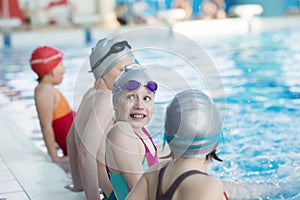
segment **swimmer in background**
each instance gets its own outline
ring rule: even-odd
[[[215,0],[209,1],[211,0],[205,0],[202,4],[201,8],[202,12],[202,18],[205,19],[222,19],[226,18],[226,14],[225,10],[226,6],[224,0]]]
[[[186,15],[185,19],[189,19],[191,17],[192,13],[192,7],[189,2],[188,0],[175,0],[174,2],[173,0],[172,7],[177,8],[183,9],[184,10]]]
[[[130,65],[132,66],[125,67],[125,69],[117,78],[114,84],[113,93],[113,104],[115,112],[115,121],[114,125],[109,132],[106,139],[106,160],[108,173],[115,193],[118,200],[123,200],[136,183],[146,169],[158,163],[158,153],[150,135],[145,127],[152,118],[152,110],[154,106],[154,97],[158,86],[147,73],[145,69],[137,65]]]
[[[53,162],[68,162],[66,138],[72,123],[75,116],[75,112],[71,108],[63,95],[55,86],[61,83],[63,79],[63,75],[65,71],[64,67],[62,63],[63,57],[63,53],[55,48],[48,46],[42,46],[35,49],[32,54],[30,60],[31,69],[38,75],[38,84],[34,91],[34,98],[43,137],[48,153]],[[64,156],[60,157],[57,152],[56,143],[62,149]]]
[[[100,200],[99,187],[103,191],[105,196],[109,199],[115,199],[114,194],[112,191],[112,187],[106,172],[104,155],[105,153],[105,138],[108,131],[113,124],[114,114],[112,103],[112,91],[114,80],[121,72],[126,65],[132,64],[136,61],[131,51],[131,47],[126,40],[119,40],[106,38],[98,41],[89,56],[89,60],[92,72],[95,78],[94,85],[84,95],[79,106],[76,117],[69,133],[67,140],[72,180],[72,184],[67,185],[66,188],[75,192],[84,190],[87,200]]]
[[[167,108],[165,122],[165,139],[168,143],[172,153],[173,158],[171,162],[163,162],[147,170],[143,175],[127,197],[128,200],[137,200],[141,199],[146,200],[158,200],[162,199],[167,200],[193,199],[210,200],[216,200],[229,199],[224,190],[222,182],[217,178],[208,175],[206,172],[208,165],[212,159],[222,161],[216,154],[218,144],[221,137],[222,121],[218,110],[213,101],[205,94],[201,91],[191,89],[178,93],[173,99]]]

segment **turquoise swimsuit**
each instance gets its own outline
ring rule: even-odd
[[[127,184],[126,180],[122,174],[115,174],[108,171],[109,177],[113,187],[115,194],[118,198],[118,200],[124,200],[128,194],[129,192],[129,188]],[[143,129],[144,133],[146,134],[151,141],[153,145],[155,148],[155,155],[152,155],[149,149],[142,138],[136,134],[142,142],[144,144],[145,150],[145,158],[142,164],[144,171],[146,170],[153,165],[158,163],[158,158],[156,146],[154,144],[150,135],[146,129],[144,127]]]

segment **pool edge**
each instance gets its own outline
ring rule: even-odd
[[[0,125],[1,129],[0,134],[1,142],[6,145],[0,145],[0,157],[28,197],[30,199],[41,199],[45,200],[50,199],[83,199],[84,195],[83,192],[78,193],[74,193],[64,188],[65,185],[69,183],[70,177],[57,165],[48,160],[47,156],[37,148],[37,146],[22,131],[13,121],[6,117],[8,115],[1,110],[0,111]]]
[[[171,24],[154,24],[130,25],[113,28],[107,28],[99,26],[93,26],[88,28],[89,35],[90,39],[88,44],[86,37],[87,33],[87,29],[83,27],[52,27],[28,30],[12,30],[6,33],[0,31],[0,48],[8,47],[5,44],[5,38],[9,37],[10,43],[9,47],[16,48],[22,47],[35,46],[42,44],[57,45],[64,43],[72,44],[89,45],[104,37],[109,37],[119,33],[141,28],[162,28],[172,30],[192,38],[196,36],[206,38],[217,37],[227,35],[232,35],[230,36],[238,35],[283,29],[294,27],[300,28],[300,15],[291,16],[273,17],[255,17],[250,20],[241,18],[232,18],[208,20],[198,19],[194,19],[185,21],[181,21]]]

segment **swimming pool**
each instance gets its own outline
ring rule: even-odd
[[[217,45],[208,45],[208,50],[216,60],[224,85],[226,97],[226,114],[224,126],[225,143],[220,147],[225,161],[213,169],[221,176],[246,183],[262,183],[279,185],[279,189],[271,193],[268,199],[300,199],[299,177],[300,173],[299,162],[299,147],[298,143],[300,122],[299,118],[300,90],[299,70],[300,48],[296,41],[300,34],[300,29],[295,30],[285,30],[269,33],[253,34],[232,38]]]
[[[270,192],[260,199],[300,199],[300,149],[298,140],[300,127],[300,79],[300,72],[298,64],[300,60],[300,45],[297,39],[300,35],[300,29],[286,29],[279,31],[225,37],[219,40],[215,38],[204,42],[199,37],[196,41],[204,46],[216,65],[222,80],[226,97],[224,125],[224,142],[220,144],[220,157],[224,159],[223,163],[212,163],[210,173],[224,179],[238,182],[243,184],[274,185],[278,186],[278,190]],[[25,132],[44,150],[33,101],[33,89],[35,85],[35,76],[29,67],[28,58],[32,50],[29,46],[24,48],[1,49],[0,86],[2,93],[11,98],[12,102],[1,99],[0,103],[1,109],[14,113],[12,117],[19,122]],[[91,45],[65,45],[57,46],[63,49],[65,56],[66,73],[64,77],[64,81],[59,87],[76,108],[78,100],[73,99],[73,90],[75,85],[77,74],[90,51]],[[187,72],[186,76],[193,83],[198,84],[197,80],[193,79],[193,74]],[[153,53],[148,59],[153,60],[161,60]],[[90,83],[84,83],[88,87]]]

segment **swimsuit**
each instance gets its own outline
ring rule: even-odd
[[[115,194],[118,198],[120,200],[121,200],[125,199],[129,192],[129,188],[127,184],[126,180],[122,174],[116,174],[109,172],[109,170],[107,167],[108,174],[114,190]],[[151,137],[147,130],[144,128],[142,128],[143,131],[147,136],[149,138],[155,149],[155,155],[152,155],[148,147],[142,138],[137,134],[136,134],[142,142],[145,148],[145,158],[142,165],[145,172],[149,167],[158,163],[158,160],[157,149],[153,142]]]
[[[54,108],[53,112],[52,123],[53,131],[54,129],[55,140],[59,147],[63,150],[63,154],[67,156],[67,149],[66,138],[68,134],[68,133],[76,114],[70,107],[67,101],[60,91],[59,93],[60,99],[58,105]]]
[[[150,140],[155,149],[155,155],[153,156],[150,151],[148,147],[142,138],[137,134],[136,134],[142,142],[145,148],[145,158],[143,164],[146,163],[147,165],[148,166],[143,166],[145,172],[149,167],[150,167],[158,163],[158,158],[157,149],[153,142],[153,141],[148,131],[143,127],[142,129],[143,131],[147,136]]]
[[[192,170],[185,172],[178,177],[164,194],[163,195],[162,188],[162,178],[164,174],[166,167],[165,165],[159,172],[158,182],[157,186],[156,195],[156,200],[171,200],[176,190],[182,181],[189,176],[196,174],[200,174],[207,175],[209,174],[196,170]],[[228,200],[229,200],[228,196],[225,191],[224,193],[225,199]]]

